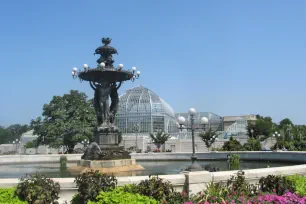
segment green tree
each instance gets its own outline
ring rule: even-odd
[[[243,151],[244,149],[243,147],[238,140],[237,140],[232,137],[230,137],[229,141],[225,142],[222,148],[225,151]]]
[[[163,146],[165,143],[171,136],[167,133],[160,131],[159,130],[156,134],[150,133],[150,136],[153,142],[157,147],[159,150],[162,144]]]
[[[42,117],[38,117],[37,119],[31,121],[31,126],[34,130],[34,134],[38,135],[38,144],[46,144],[51,146],[57,148],[63,145],[68,149],[68,153],[73,152],[74,146],[79,142],[85,139],[89,139],[91,142],[93,135],[93,128],[95,127],[96,123],[95,113],[91,101],[89,101],[84,93],[77,91],[71,90],[69,94],[65,94],[62,96],[54,96],[50,103],[43,106],[43,110]]]
[[[279,124],[279,128],[281,129],[285,129],[289,126],[293,125],[292,121],[290,119],[286,118],[282,120],[281,120]]]
[[[35,148],[36,146],[36,140],[32,141],[30,141],[25,144],[24,146],[26,149],[31,148]]]
[[[1,126],[0,127],[0,144],[3,144],[8,143],[11,137],[11,133],[5,128]]]
[[[209,149],[216,140],[217,136],[217,130],[214,130],[210,128],[206,131],[204,131],[199,134],[199,136],[205,144],[205,146]]]
[[[249,138],[247,142],[247,144],[246,142],[243,146],[245,150],[250,151],[261,151],[261,145],[259,139],[251,138]]]
[[[257,138],[260,136],[269,136],[272,134],[273,130],[273,127],[276,125],[272,122],[272,118],[271,117],[267,117],[257,116],[257,119],[254,123],[253,121],[249,122],[248,123],[247,130],[249,137],[252,137]],[[252,132],[253,129],[253,134]]]

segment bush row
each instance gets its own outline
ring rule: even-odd
[[[246,182],[244,172],[239,171],[224,183],[209,183],[206,189],[196,194],[191,194],[184,192],[180,193],[175,191],[173,186],[167,181],[165,181],[157,176],[151,176],[149,179],[142,181],[138,184],[131,184],[119,187],[117,185],[117,181],[116,177],[102,174],[97,171],[92,171],[77,175],[75,182],[78,188],[78,192],[73,198],[71,204],[105,204],[112,203],[132,204],[136,203],[153,204],[185,204],[209,204],[214,203],[227,204],[242,203],[240,204],[265,203],[294,203],[301,204],[306,203],[306,177],[298,175],[287,176],[287,177],[271,175],[261,178],[257,184],[251,184]],[[16,188],[6,188],[0,189],[0,204],[45,204],[56,203],[60,189],[59,184],[44,176],[40,175],[35,175],[23,177]]]

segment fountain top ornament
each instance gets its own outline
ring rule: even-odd
[[[136,79],[140,77],[140,71],[136,71],[136,68],[134,67],[130,70],[123,70],[123,64],[119,64],[116,68],[113,64],[114,63],[113,54],[118,54],[117,50],[113,47],[109,45],[112,39],[110,38],[102,38],[102,42],[104,45],[97,48],[95,51],[94,55],[101,55],[97,61],[97,68],[91,68],[86,64],[83,65],[84,70],[80,71],[75,67],[73,68],[72,73],[73,78],[78,78],[82,81],[87,81],[97,83],[105,83],[110,84],[130,80],[134,81]]]

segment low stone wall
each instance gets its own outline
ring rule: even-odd
[[[21,163],[38,163],[36,162],[45,163],[57,163],[60,161],[60,157],[62,156],[66,156],[68,162],[76,162],[80,160],[81,160],[81,158],[82,154],[53,154],[55,155],[49,154],[51,155],[8,155],[0,156],[0,165],[4,164]]]
[[[236,171],[209,172],[205,171],[198,172],[181,172],[180,174],[172,175],[162,175],[160,177],[171,182],[177,191],[182,191],[184,188],[192,193],[196,193],[204,189],[209,182],[226,182]],[[281,161],[306,163],[306,152],[231,152],[232,153],[239,154],[242,160],[258,160]],[[269,175],[290,175],[297,174],[306,175],[306,165],[297,165],[291,166],[270,168],[245,170],[245,176],[247,181],[253,183],[258,182],[261,177]],[[54,162],[59,162],[60,155],[8,155],[6,156],[0,156],[0,164],[17,163]],[[131,154],[132,159],[141,160],[190,160],[191,153],[136,153]],[[74,181],[74,178],[55,178],[52,180],[59,182],[61,186],[60,198],[59,202],[70,201],[72,197],[77,191]],[[223,160],[227,159],[227,154],[230,152],[206,152],[204,153],[197,153],[198,158],[201,160]],[[119,186],[127,184],[136,183],[136,184],[150,177],[147,176],[134,176],[130,177],[117,177]],[[0,179],[0,187],[12,187],[17,185],[19,181],[18,179]],[[71,155],[65,155],[69,161],[77,161],[81,159],[81,154],[75,154]]]
[[[228,178],[232,175],[238,172],[236,171],[230,171],[214,172],[201,171],[197,172],[181,172],[180,174],[172,175],[164,175],[158,176],[170,182],[171,182],[177,191],[183,191],[183,189],[192,193],[196,193],[201,191],[205,188],[208,183],[213,182],[226,182]],[[306,165],[297,165],[293,166],[258,169],[245,170],[245,175],[247,182],[254,183],[258,182],[261,177],[269,175],[293,175],[295,174],[306,175]],[[75,193],[78,193],[74,182],[74,178],[53,178],[53,180],[60,183],[61,189],[59,202],[62,203],[65,201],[70,201]],[[143,180],[150,178],[147,176],[135,176],[133,177],[118,177],[118,186],[135,183],[134,184],[140,183]],[[19,181],[18,179],[0,179],[0,188],[7,187],[13,187],[17,185]]]
[[[204,152],[196,153],[198,160],[226,160],[229,153],[236,154],[240,155],[240,160],[266,161],[282,161],[298,163],[306,163],[306,152],[282,151],[273,152],[271,151],[234,151],[232,152]],[[176,160],[190,160],[191,153],[168,153],[132,153],[130,157],[139,161],[148,161],[152,160],[156,161],[171,160],[171,161]]]

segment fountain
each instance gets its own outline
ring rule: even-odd
[[[97,68],[91,68],[86,64],[83,65],[84,70],[79,72],[77,68],[73,68],[72,75],[74,79],[78,78],[82,81],[88,81],[91,87],[94,91],[94,107],[97,119],[97,126],[95,129],[95,141],[88,146],[80,162],[78,162],[78,166],[69,168],[69,171],[73,173],[85,171],[89,169],[96,169],[102,172],[108,173],[115,172],[141,170],[144,168],[136,164],[135,159],[131,159],[129,153],[119,146],[121,135],[120,131],[114,123],[116,113],[118,109],[119,101],[118,90],[121,86],[123,82],[129,80],[133,81],[140,77],[140,71],[136,71],[134,66],[131,71],[123,70],[123,64],[119,64],[116,69],[113,65],[114,62],[113,55],[118,54],[116,48],[109,46],[112,38],[102,38],[102,42],[104,45],[97,48],[94,54],[101,55],[97,61]],[[111,100],[111,104],[109,104],[109,97]]]

